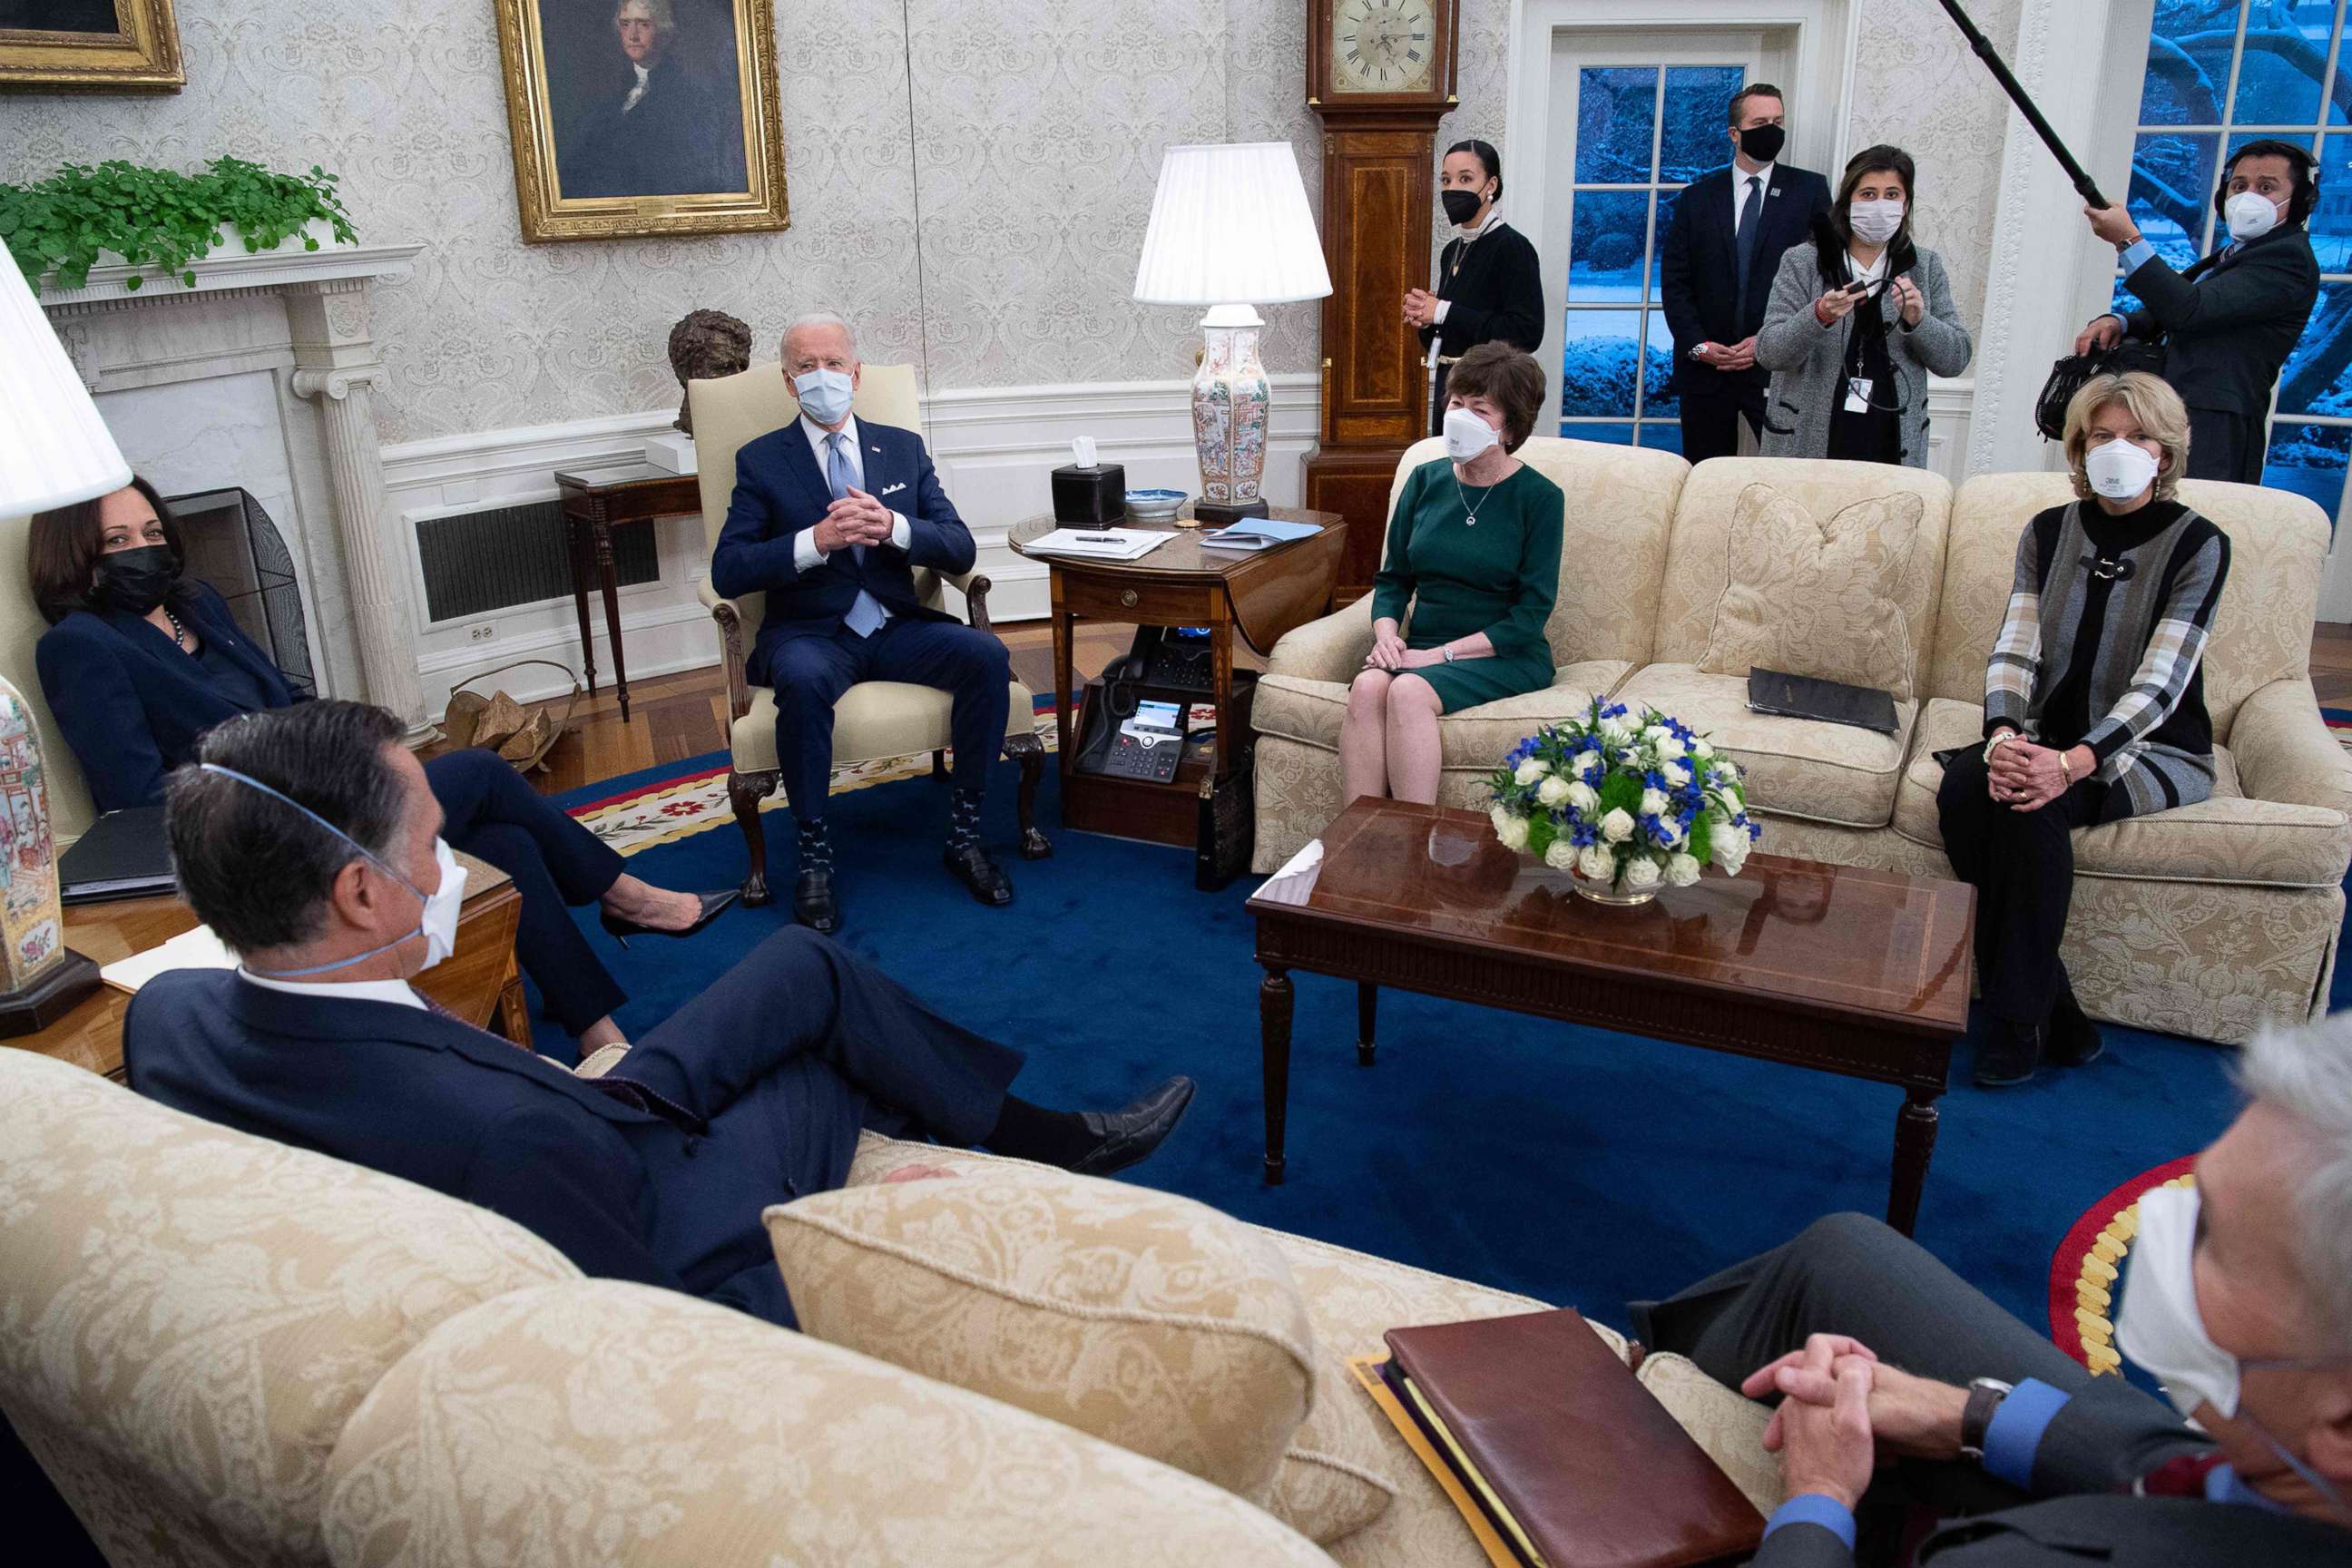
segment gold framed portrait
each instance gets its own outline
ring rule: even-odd
[[[172,0],[0,0],[0,88],[58,89],[177,92],[186,84]]]
[[[774,48],[773,0],[496,0],[521,231],[528,242],[781,229],[789,226]]]

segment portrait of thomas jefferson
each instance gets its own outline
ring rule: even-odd
[[[113,35],[121,30],[113,0],[0,0],[0,30],[21,30]]]
[[[681,195],[743,190],[746,185],[743,126],[733,38],[723,21],[733,10],[724,4],[692,8],[690,21],[711,17],[711,26],[681,27],[675,0],[617,0],[605,14],[603,39],[585,41],[583,82],[578,98],[557,115],[556,156],[560,199]]]

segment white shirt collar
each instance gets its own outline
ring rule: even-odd
[[[1760,180],[1762,191],[1769,193],[1777,163],[1764,164],[1752,174],[1741,168],[1736,163],[1732,166],[1734,191],[1744,198],[1748,182],[1752,179]]]
[[[356,982],[299,982],[259,975],[241,965],[236,972],[242,980],[258,987],[296,995],[331,1000],[377,1002],[430,1011],[405,981],[394,980]]]
[[[1498,198],[1490,207],[1486,217],[1474,229],[1457,231],[1466,240],[1475,240],[1482,237],[1502,222],[1501,202]]]
[[[834,432],[828,431],[803,413],[800,416],[800,422],[822,471],[829,458],[828,443]],[[857,452],[859,437],[856,416],[852,415],[846,418],[839,433],[846,438],[852,455]]]
[[[1885,275],[1889,251],[1883,248],[1875,261],[1870,267],[1857,268],[1850,251],[1846,258],[1849,271],[1853,273],[1854,281],[1876,281]]]
[[[632,68],[635,72],[636,85],[641,90],[649,84],[649,72],[646,67],[632,60]]]

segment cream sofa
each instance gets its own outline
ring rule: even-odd
[[[0,1048],[0,1406],[114,1564],[653,1564],[1068,1565],[1345,1564],[1357,1568],[1477,1568],[1485,1560],[1448,1503],[1391,1430],[1372,1423],[1373,1462],[1396,1496],[1373,1522],[1319,1548],[1228,1490],[1037,1415],[680,1294],[583,1278],[551,1247],[502,1217],[365,1169],[191,1119],[66,1064]],[[1364,1397],[1345,1384],[1340,1357],[1377,1350],[1385,1328],[1535,1310],[1539,1303],[1300,1238],[1249,1229],[1273,1245],[1306,1307],[1315,1342],[1317,1399]],[[1760,1449],[1764,1414],[1675,1355],[1655,1355],[1639,1375],[1768,1512],[1780,1495],[1777,1464]],[[1037,1170],[991,1157],[868,1137],[850,1178],[858,1188],[912,1161],[982,1174]]]
[[[1464,710],[1443,721],[1443,804],[1482,805],[1485,776],[1511,745],[1539,724],[1581,712],[1592,693],[1661,707],[1725,744],[1750,777],[1750,805],[1768,825],[1761,849],[1823,861],[1948,877],[1934,803],[1942,771],[1931,754],[1980,735],[1984,666],[2011,591],[2016,542],[2031,516],[2070,497],[2063,474],[1985,475],[1958,490],[1924,470],[1811,460],[1718,458],[1694,468],[1673,455],[1538,437],[1520,453],[1570,496],[1559,605],[1549,627],[1559,674],[1549,690]],[[2303,1022],[2325,1008],[2352,856],[2352,765],[2321,721],[2307,667],[2328,523],[2308,500],[2280,490],[2192,480],[2181,497],[2231,535],[2232,564],[2204,663],[2221,774],[2215,798],[2192,807],[2076,834],[2077,879],[2063,952],[2079,996],[2095,1016],[2137,1026],[2240,1044],[2266,1021]],[[1742,679],[1697,670],[1726,585],[1728,535],[1736,498],[1756,481],[1769,482],[1825,520],[1851,502],[1907,489],[1924,503],[1917,541],[1899,595],[1915,649],[1915,700],[1899,705],[1900,736],[1748,713]],[[1313,837],[1339,809],[1337,746],[1347,688],[1370,644],[1369,601],[1360,601],[1277,643],[1256,696],[1256,868],[1271,871]],[[1397,480],[1443,449],[1428,440],[1406,453]]]

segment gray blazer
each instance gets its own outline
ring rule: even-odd
[[[1771,372],[1760,450],[1765,457],[1824,458],[1828,452],[1832,417],[1844,391],[1842,366],[1855,317],[1852,313],[1824,329],[1811,308],[1823,292],[1816,246],[1809,240],[1791,247],[1782,257],[1755,349],[1757,364]],[[1898,323],[1888,337],[1906,466],[1926,467],[1927,456],[1927,374],[1956,376],[1968,368],[1973,343],[1956,310],[1946,269],[1936,251],[1920,247],[1912,277],[1925,298],[1927,310],[1917,327],[1906,331]]]

